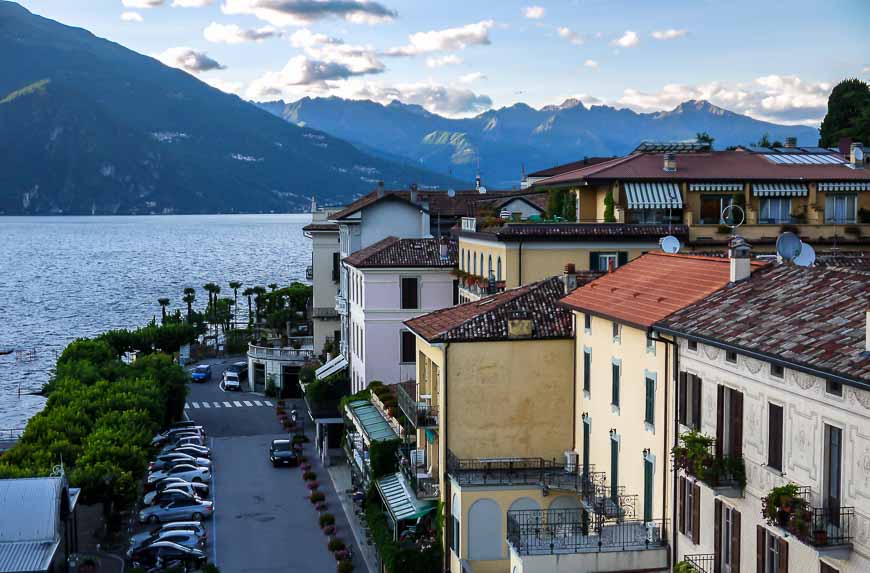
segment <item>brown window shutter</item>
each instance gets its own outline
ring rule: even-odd
[[[681,476],[678,482],[678,494],[677,498],[678,512],[678,526],[680,533],[684,534],[686,533],[685,520],[685,511],[684,507],[685,503],[685,495],[686,479]]]
[[[778,573],[788,573],[789,565],[788,561],[789,561],[788,555],[789,551],[789,544],[787,540],[783,538],[778,538],[777,542],[778,542],[779,555],[778,558]]]
[[[765,573],[765,528],[760,525],[757,525],[757,533],[756,548],[757,562],[756,573]]]
[[[693,489],[692,528],[692,540],[695,545],[698,545],[700,541],[700,496],[700,486],[696,483],[692,485]]]
[[[693,395],[693,417],[694,427],[697,431],[701,431],[702,391],[702,379],[694,375],[692,376],[693,388],[692,387]]]
[[[733,452],[736,456],[742,456],[743,432],[743,393],[731,391],[731,417],[732,421],[731,428],[732,433],[731,440]]]
[[[739,512],[733,509],[732,511],[731,560],[731,573],[740,573],[741,547],[741,516]]]
[[[718,499],[714,499],[714,569],[713,573],[721,573],[721,534],[722,512],[722,502]]]
[[[715,452],[717,457],[721,458],[723,454],[722,446],[724,441],[724,401],[725,387],[722,385],[718,385],[717,392],[717,418],[716,437]]]
[[[686,425],[687,411],[687,374],[684,372],[680,372],[678,381],[679,385],[678,406],[678,419],[681,424]]]

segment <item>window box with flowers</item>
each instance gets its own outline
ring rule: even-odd
[[[684,470],[688,475],[694,476],[712,488],[732,489],[737,488],[742,490],[746,485],[745,465],[742,456],[724,455],[720,457],[714,453],[715,440],[694,430],[680,435],[680,444],[672,449],[675,468]]]

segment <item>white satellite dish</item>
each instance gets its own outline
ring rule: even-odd
[[[479,189],[479,193],[482,194],[488,193],[486,187],[482,186],[480,186]]]
[[[776,249],[779,256],[784,260],[790,262],[797,258],[801,252],[803,244],[798,236],[790,232],[783,232],[778,238],[776,242]]]
[[[816,259],[816,254],[812,246],[806,243],[802,243],[800,254],[794,259],[794,263],[799,266],[805,267],[809,267],[813,265]]]
[[[448,197],[455,197],[456,193],[454,189],[450,188],[452,189],[448,189],[447,192]]]
[[[679,240],[675,236],[670,235],[663,237],[660,241],[660,245],[662,249],[665,253],[675,254],[679,252],[681,248],[681,244]]]
[[[863,163],[864,159],[864,153],[863,149],[859,146],[854,148],[854,154],[856,162],[857,163]]]

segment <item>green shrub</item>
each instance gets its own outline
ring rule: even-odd
[[[319,522],[320,527],[323,527],[327,525],[333,525],[335,522],[335,518],[333,514],[328,513],[324,513],[320,515]]]
[[[310,493],[309,500],[313,503],[321,502],[325,500],[325,494],[319,490],[315,490]]]
[[[264,394],[268,397],[277,397],[277,389],[276,385],[274,381],[274,375],[270,375],[266,382]]]
[[[343,550],[346,546],[344,542],[340,538],[334,537],[329,540],[328,544],[328,548],[332,553],[339,550]]]
[[[305,481],[311,481],[315,480],[317,476],[315,472],[311,471],[305,471],[302,475],[302,476]]]
[[[378,479],[382,477],[396,472],[398,469],[396,453],[401,443],[399,440],[392,440],[381,442],[372,442],[369,450],[371,471],[373,479]]]
[[[604,201],[605,208],[604,213],[604,218],[605,222],[610,223],[617,222],[614,213],[614,201],[612,191],[608,190],[605,196]]]
[[[342,560],[337,565],[337,573],[350,573],[354,570],[354,566],[351,560]]]

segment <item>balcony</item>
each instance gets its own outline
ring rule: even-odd
[[[767,519],[768,524],[784,529],[805,544],[813,547],[821,553],[840,558],[847,558],[852,546],[854,536],[852,528],[855,513],[853,507],[827,506],[815,499],[811,487],[787,484],[773,489],[763,501],[763,513]]]
[[[476,223],[477,221],[475,217],[462,217],[461,222],[461,231],[476,232]]]
[[[422,453],[422,450],[410,450],[406,447],[397,450],[398,465],[401,472],[416,496],[420,500],[437,500],[440,496],[440,484],[437,476],[433,476],[431,472],[427,471],[426,463],[420,463],[422,456],[410,455],[414,451]]]
[[[680,444],[672,449],[675,468],[681,469],[687,474],[695,477],[714,490],[715,494],[729,497],[740,497],[746,482],[745,469],[745,463],[742,456],[728,455],[717,456],[715,440],[695,431],[685,432],[680,437]]]
[[[464,459],[458,458],[448,449],[447,454],[447,471],[460,486],[492,486],[515,485],[544,485],[547,474],[564,470],[564,465],[551,460],[539,458],[492,458]]]
[[[696,573],[714,573],[715,569],[715,554],[694,554],[690,555],[685,555],[684,560],[692,569]]]
[[[310,281],[314,279],[314,270],[313,266],[308,266],[306,269],[306,279]]]
[[[257,346],[250,342],[247,354],[249,358],[261,360],[273,360],[297,362],[306,362],[311,360],[314,356],[313,343],[312,337],[297,337],[295,338],[311,339],[307,344],[303,345],[300,341],[300,346],[297,348],[291,346],[283,347],[271,347]]]
[[[397,384],[396,388],[399,407],[414,428],[433,428],[438,426],[438,415],[437,408],[431,404],[431,397],[429,401],[418,401],[410,395],[404,384]]]
[[[797,227],[797,234],[806,241],[817,242],[832,241],[835,236],[838,242],[859,242],[866,241],[866,237],[870,234],[870,227],[866,224],[852,224],[838,225],[831,223],[820,224],[816,223],[796,223],[792,226]],[[790,223],[773,223],[771,224],[745,224],[739,228],[739,234],[752,244],[774,243],[784,224],[791,225]],[[730,237],[730,229],[725,229],[715,224],[696,225],[690,226],[690,242],[715,244],[720,242],[725,243]]]
[[[338,293],[335,297],[335,311],[340,315],[346,315],[348,311],[347,310],[347,301],[345,297]]]
[[[367,452],[364,451],[362,437],[360,433],[348,431],[345,436],[343,447],[347,459],[352,471],[360,482],[366,487],[371,483],[371,473],[370,462]]]

